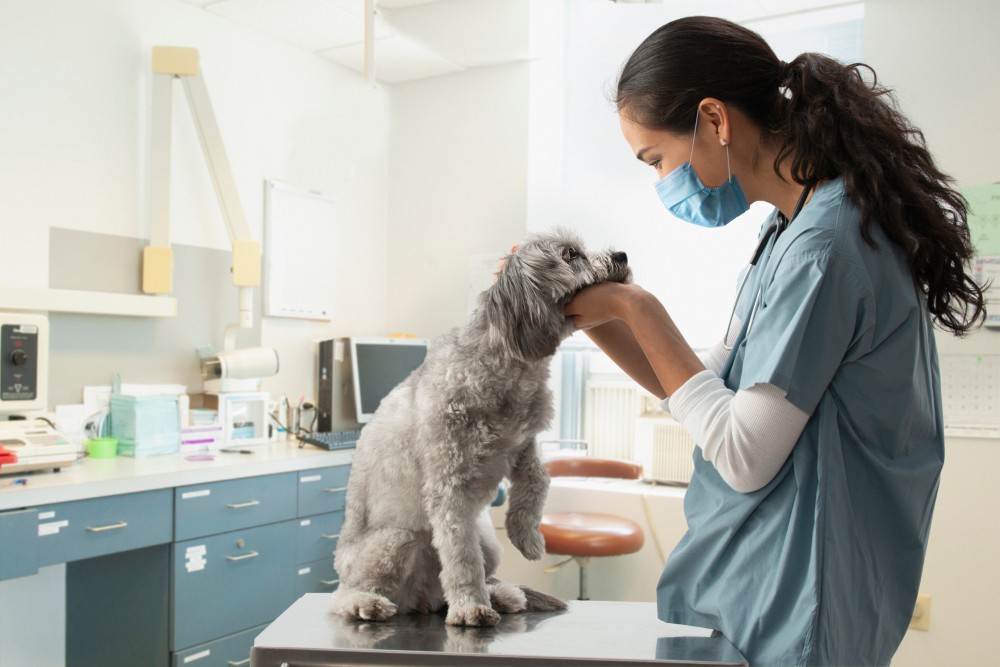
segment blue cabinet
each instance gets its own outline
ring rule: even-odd
[[[38,569],[37,509],[32,509],[7,511],[0,513],[0,580],[36,574]]]
[[[302,563],[331,557],[336,547],[344,517],[344,511],[339,511],[320,515],[302,518],[297,521],[296,540],[296,562]]]
[[[181,487],[176,488],[174,493],[175,511],[175,540],[179,541],[202,535],[209,535],[236,529],[295,518],[297,513],[296,472]]]
[[[171,542],[173,518],[171,490],[162,490],[126,494],[37,507],[38,562],[40,566],[69,562]]]
[[[172,667],[237,667],[249,665],[250,661],[250,653],[254,640],[259,633],[263,631],[266,625],[262,625],[175,653],[172,662]]]
[[[267,622],[281,614],[295,599],[295,582],[291,569],[295,556],[295,535],[296,521],[292,520],[175,543],[172,550],[171,645],[174,650],[182,649]]]
[[[344,509],[346,502],[346,493],[350,467],[345,465],[304,471],[300,472],[298,476],[298,508],[299,516],[305,516],[330,512]]]

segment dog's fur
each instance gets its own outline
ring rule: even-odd
[[[544,553],[544,540],[538,529],[549,480],[537,452],[535,434],[546,428],[553,415],[551,391],[547,387],[550,358],[574,327],[562,310],[571,297],[584,286],[606,281],[628,282],[631,278],[625,254],[609,251],[589,255],[575,235],[561,230],[529,239],[508,257],[494,284],[479,296],[479,306],[468,324],[434,341],[423,364],[385,398],[358,441],[347,493],[346,515],[334,561],[341,585],[333,595],[333,611],[356,619],[384,620],[399,612],[434,612],[447,605],[448,625],[497,625],[500,612],[565,608],[564,602],[529,589],[504,583],[493,578],[502,550],[486,511],[504,477],[511,482],[505,525],[510,541],[527,559],[538,560]]]

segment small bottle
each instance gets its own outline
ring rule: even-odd
[[[286,395],[282,394],[280,401],[280,411],[279,409],[280,418],[284,425],[283,434],[279,433],[279,439],[288,439],[292,438],[292,422],[293,420],[292,407]]]

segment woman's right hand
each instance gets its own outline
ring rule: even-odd
[[[501,258],[498,264],[497,271],[493,275],[493,284],[497,281],[499,274],[502,270],[506,263],[508,256]],[[515,244],[511,246],[510,254],[515,254],[520,244]]]

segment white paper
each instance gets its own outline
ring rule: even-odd
[[[38,536],[44,536],[58,534],[62,527],[67,527],[69,524],[68,520],[63,520],[61,521],[51,522],[39,524],[38,529]]]
[[[300,522],[300,526],[304,527],[307,526],[311,525],[311,520],[309,519],[305,519],[301,521]]]
[[[305,568],[300,568],[298,571],[298,575],[305,575],[310,573],[312,568],[308,567],[303,567]]]
[[[185,550],[185,568],[188,573],[204,570],[206,565],[207,545],[197,545],[189,547]]]
[[[197,653],[189,655],[183,659],[183,663],[187,664],[196,660],[198,660],[211,655],[211,651],[207,649]]]
[[[184,500],[201,497],[209,496],[211,493],[211,489],[201,489],[203,490],[192,491],[186,492],[181,494],[181,499]]]
[[[318,481],[322,480],[322,475],[307,475],[309,476],[304,476],[300,478],[300,483],[304,483]]]
[[[984,295],[987,305],[987,312],[985,325],[989,327],[1000,327],[1000,255],[978,257],[975,262],[975,279],[980,286],[985,285],[987,281],[991,283]]]

